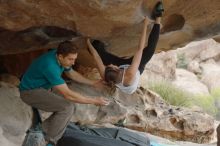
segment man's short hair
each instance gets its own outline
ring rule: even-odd
[[[78,53],[78,49],[76,45],[75,45],[69,41],[63,41],[65,42],[61,42],[58,46],[57,51],[57,55],[63,55],[61,56],[65,57],[69,54],[74,54]]]

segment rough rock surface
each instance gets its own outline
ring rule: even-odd
[[[132,95],[126,95],[118,91],[113,94],[112,90],[99,90],[97,91],[90,87],[80,85],[72,82],[69,86],[74,90],[86,95],[93,96],[105,96],[111,100],[111,104],[105,107],[99,107],[91,105],[84,105],[74,104],[75,110],[72,121],[77,121],[83,124],[87,124],[96,123],[100,124],[104,123],[117,124],[122,124],[128,128],[150,133],[167,138],[178,140],[185,140],[202,143],[209,142],[213,138],[214,128],[214,122],[213,118],[203,112],[180,108],[172,106],[166,103],[156,94],[148,90],[140,89]],[[19,97],[18,89],[14,85],[1,82],[0,91],[1,95],[0,100],[1,100],[0,113],[1,117],[0,124],[1,142],[10,146],[14,146],[21,143],[24,136],[25,132],[31,123],[31,111],[30,107],[23,103]]]
[[[128,128],[151,133],[160,136],[177,140],[185,140],[194,142],[205,143],[211,140],[213,135],[214,129],[214,122],[212,117],[200,111],[194,111],[187,109],[172,106],[166,103],[156,94],[151,91],[143,89],[140,89],[135,93],[131,95],[127,95],[117,90],[113,95],[108,92],[94,92],[94,89],[89,88],[85,91],[83,86],[80,86],[74,83],[69,86],[74,90],[81,92],[82,94],[95,96],[100,95],[107,97],[111,100],[111,104],[105,107],[100,108],[90,105],[75,105],[75,113],[72,120],[75,121],[79,121],[84,124],[89,123],[101,123],[122,124]]]
[[[201,76],[201,81],[205,84],[206,84],[210,91],[217,89],[220,89],[220,66],[215,63],[205,63],[201,65],[201,66],[203,70],[203,74]]]
[[[114,0],[110,1],[106,0],[87,0],[83,1],[53,0],[44,1],[28,0],[16,0],[10,1],[2,0],[0,3],[0,38],[1,42],[0,49],[0,54],[9,54],[37,49],[56,43],[65,39],[71,39],[80,34],[84,36],[88,36],[100,39],[104,41],[109,45],[108,48],[111,52],[123,54],[132,54],[137,46],[139,39],[142,26],[141,22],[145,14],[149,16],[156,2],[155,0]],[[163,26],[160,39],[158,46],[158,50],[167,50],[178,46],[182,46],[193,40],[199,40],[212,37],[219,41],[220,23],[220,13],[219,8],[220,4],[220,0],[196,0],[192,1],[188,0],[163,0],[165,9],[164,17],[162,22]]]
[[[0,145],[3,146],[14,146],[21,145],[27,129],[30,127],[31,123],[32,111],[29,106],[26,105],[20,98],[19,91],[18,93],[18,88],[12,85],[13,84],[9,84],[2,82],[0,82],[0,133]]]
[[[175,80],[176,76],[176,66],[177,60],[176,53],[172,51],[168,51],[170,52],[161,52],[157,54],[154,55],[151,60],[147,63],[144,71],[142,75],[141,76],[140,84],[144,87],[147,87],[148,83],[152,82],[156,82],[162,80],[168,80],[170,81]]]
[[[209,95],[209,91],[207,86],[205,85],[200,81],[199,80],[196,75],[191,72],[188,71],[184,69],[176,69],[176,76],[177,76],[175,81],[173,81],[173,84],[180,88],[181,89],[188,92],[193,94],[196,95]]]
[[[111,104],[105,107],[99,107],[91,105],[84,105],[74,104],[75,110],[72,121],[77,121],[83,124],[101,124],[105,123],[116,124],[122,124],[128,128],[150,133],[167,138],[179,140],[185,140],[202,143],[208,142],[213,138],[214,126],[214,120],[208,115],[204,113],[196,111],[189,111],[191,110],[171,106],[163,101],[159,96],[152,92],[144,89],[139,89],[135,94],[128,96],[118,91],[112,97],[106,89],[105,92],[98,92],[92,88],[85,86],[80,86],[75,83],[71,83],[70,87],[74,90],[86,95],[93,96],[102,95],[109,98],[111,100]],[[16,88],[12,85],[1,82],[1,108],[0,112],[1,116],[0,125],[2,129],[6,139],[15,143],[20,143],[24,137],[25,132],[30,125],[31,119],[31,112],[30,107],[23,103],[20,98]]]

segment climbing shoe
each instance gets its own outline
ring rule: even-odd
[[[163,4],[160,0],[159,2],[157,2],[152,12],[151,18],[155,20],[157,17],[162,17],[163,12],[164,12]]]

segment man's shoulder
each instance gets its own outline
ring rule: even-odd
[[[56,49],[52,49],[54,50],[51,50],[45,53],[38,58],[39,61],[45,63],[45,64],[48,63],[54,63],[55,62],[56,54]]]
[[[47,58],[52,57],[52,58],[56,56],[56,53],[57,49],[53,48],[51,49],[49,49],[48,52],[44,53],[42,56]]]

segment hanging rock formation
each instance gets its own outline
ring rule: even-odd
[[[0,48],[0,54],[11,54],[33,50],[53,46],[58,42],[66,39],[70,39],[80,35],[99,39],[105,41],[109,50],[115,53],[131,55],[138,43],[142,26],[141,21],[142,23],[143,16],[147,15],[149,16],[156,2],[155,0],[110,0],[86,0],[82,1],[54,0],[41,1],[31,0],[16,0],[10,1],[2,0],[0,3],[0,39],[1,43]],[[157,50],[166,50],[175,48],[178,46],[182,46],[193,40],[199,40],[212,37],[219,41],[220,23],[220,13],[219,8],[220,4],[220,0],[196,0],[192,1],[188,0],[163,0],[165,11],[162,23],[163,27],[161,31],[161,35]]]

